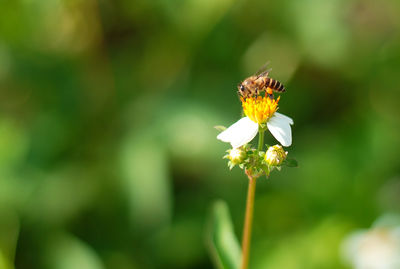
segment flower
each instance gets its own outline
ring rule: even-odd
[[[266,97],[258,96],[257,98],[249,97],[251,98],[242,99],[242,104],[243,110],[245,115],[250,118],[254,122],[259,124],[263,124],[267,122],[276,111],[278,108],[278,104],[280,97],[277,98],[277,100]]]
[[[246,156],[246,152],[243,149],[239,148],[235,148],[228,150],[228,155],[225,157],[227,158],[231,161],[233,165],[235,165],[239,164],[243,161]]]
[[[400,268],[400,226],[396,225],[381,225],[384,219],[388,220],[390,216],[385,216],[382,218],[378,219],[378,225],[374,225],[370,230],[360,230],[353,233],[346,238],[342,246],[343,257],[348,263],[352,264],[354,269],[363,269],[367,268],[374,269],[395,269]]]
[[[265,161],[271,166],[280,166],[286,158],[287,156],[287,152],[284,151],[281,145],[276,145],[274,146],[269,147],[265,155]]]
[[[286,116],[277,112],[279,98],[276,100],[265,97],[258,96],[257,98],[251,97],[245,98],[247,99],[242,98],[242,106],[246,117],[241,119],[219,134],[216,138],[222,141],[231,143],[232,147],[235,148],[239,147],[251,141],[257,134],[259,127],[264,128],[266,126],[271,133],[282,145],[286,147],[290,146],[292,142],[291,129],[290,125],[293,125],[293,120]]]

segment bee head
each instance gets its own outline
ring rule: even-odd
[[[243,95],[243,94],[245,90],[245,88],[243,84],[241,82],[238,86],[238,90],[241,95]]]

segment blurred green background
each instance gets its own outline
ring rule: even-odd
[[[344,237],[356,228],[367,228],[381,213],[400,212],[400,90],[400,2],[396,0],[271,1],[197,0],[0,0],[0,268],[88,268],[213,268],[207,249],[206,232],[212,203],[217,199],[224,199],[229,205],[236,234],[241,237],[247,188],[246,178],[240,169],[229,170],[222,157],[230,146],[217,140],[214,125],[229,125],[240,118],[241,108],[236,92],[236,83],[256,72],[268,59],[272,68],[270,75],[284,83],[287,89],[280,100],[280,112],[294,118],[293,144],[288,150],[290,156],[298,160],[300,167],[272,173],[270,179],[259,179],[257,187],[250,268],[347,268],[341,263],[339,247]],[[267,136],[267,144],[276,143],[271,136]]]

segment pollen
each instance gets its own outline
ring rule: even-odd
[[[247,99],[242,98],[242,104],[243,110],[245,115],[255,122],[259,124],[263,124],[267,122],[278,109],[278,104],[280,97],[275,100],[268,97],[259,96],[257,97],[251,97],[245,98]]]

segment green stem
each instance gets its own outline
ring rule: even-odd
[[[248,176],[249,182],[247,198],[244,225],[243,231],[242,248],[242,258],[241,269],[247,269],[248,267],[249,258],[250,250],[250,246],[252,227],[253,216],[256,184],[256,180],[257,178],[253,176],[251,170],[246,170],[246,175]],[[264,137],[264,131],[266,130],[260,128],[259,133],[258,151],[261,151],[263,149]]]
[[[264,139],[264,134],[265,130],[260,128],[259,126],[260,130],[259,128],[259,136],[258,147],[258,151],[261,151],[263,149]]]
[[[245,171],[249,179],[249,183],[247,199],[246,205],[245,220],[243,231],[242,248],[242,258],[241,269],[247,269],[248,267],[250,248],[250,244],[252,228],[252,224],[254,207],[254,201],[256,185],[256,178],[252,177],[251,172],[250,172]]]

